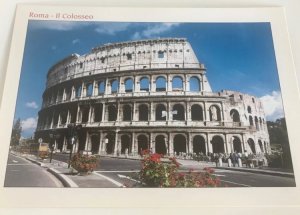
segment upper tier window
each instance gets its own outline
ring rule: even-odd
[[[164,58],[164,52],[163,51],[159,51],[158,54],[158,58]]]
[[[127,56],[127,60],[132,60],[132,54],[128,53]]]

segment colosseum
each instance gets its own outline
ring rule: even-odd
[[[94,48],[88,53],[84,55],[73,54],[52,66],[47,75],[46,89],[43,94],[43,101],[42,108],[39,112],[38,124],[35,135],[36,139],[41,138],[46,142],[54,141],[56,150],[62,152],[68,152],[72,147],[74,152],[84,152],[103,155],[123,155],[134,156],[139,154],[141,150],[148,149],[161,154],[173,156],[182,153],[228,153],[236,151],[242,153],[264,153],[270,150],[269,138],[263,106],[259,99],[250,95],[228,90],[213,92],[206,76],[206,68],[197,58],[190,43],[185,38],[166,38],[162,39],[143,40],[108,44]],[[78,128],[74,148],[71,143],[70,125]]]

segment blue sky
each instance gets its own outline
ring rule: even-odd
[[[84,54],[89,52],[94,47],[109,43],[142,39],[170,37],[184,37],[190,42],[200,62],[206,65],[207,71],[207,76],[214,92],[224,89],[239,91],[259,97],[264,101],[267,119],[272,120],[283,116],[280,88],[279,84],[271,30],[269,23],[154,23],[86,22],[41,21],[31,20],[28,27],[18,95],[16,108],[15,119],[21,118],[23,129],[22,135],[26,137],[33,135],[36,124],[38,111],[40,110],[42,101],[42,94],[45,89],[46,77],[49,68],[59,60],[73,53]]]

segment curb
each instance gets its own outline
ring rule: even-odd
[[[43,167],[45,167],[45,164],[42,163],[33,159],[26,157],[25,159],[40,166]]]
[[[59,171],[53,168],[48,168],[47,171],[49,172],[59,179],[65,187],[72,188],[78,188],[79,186],[69,178],[63,174]]]
[[[53,168],[48,167],[44,164],[40,162],[30,158],[26,157],[25,159],[42,167],[48,168],[47,169],[47,171],[53,175],[59,180],[60,180],[64,187],[74,188],[78,188],[79,186],[74,182],[66,176],[59,171]]]
[[[294,174],[292,173],[281,172],[271,171],[267,171],[255,169],[248,169],[240,168],[224,167],[213,167],[216,169],[222,169],[235,171],[246,172],[262,174],[269,175],[280,176],[285,177],[294,178]]]

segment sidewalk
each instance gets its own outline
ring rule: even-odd
[[[47,169],[47,171],[54,175],[58,179],[59,179],[64,186],[70,188],[113,188],[124,187],[123,185],[98,173],[92,173],[88,175],[83,176],[79,175],[77,171],[71,168],[68,168],[68,164],[64,162],[59,161],[52,159],[51,164],[49,159],[45,159],[43,160],[39,159],[34,155],[28,154],[24,155],[17,153],[11,153],[17,156],[22,157],[42,167]]]

